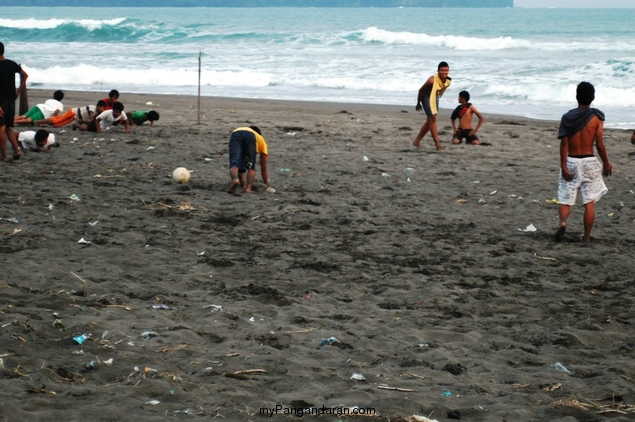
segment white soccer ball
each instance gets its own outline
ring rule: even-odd
[[[178,183],[183,184],[188,183],[190,179],[190,172],[184,167],[178,167],[173,171],[172,176],[173,180]]]

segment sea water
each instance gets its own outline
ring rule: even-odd
[[[96,99],[111,89],[135,93],[198,95],[199,79],[202,96],[215,96],[400,105],[414,112],[418,89],[441,61],[449,62],[453,84],[441,101],[441,108],[455,108],[459,90],[469,90],[474,104],[483,112],[556,120],[567,110],[576,107],[575,87],[583,79],[596,85],[595,106],[607,114],[607,127],[635,128],[635,9],[533,9],[511,8],[488,9],[440,8],[92,8],[70,7],[0,7],[0,40],[6,44],[6,57],[21,63],[29,75],[29,87],[97,91]]]

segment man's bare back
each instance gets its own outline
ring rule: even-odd
[[[595,114],[582,129],[570,136],[564,136],[561,141],[560,151],[562,174],[565,180],[569,181],[573,180],[573,176],[568,170],[566,166],[566,157],[582,157],[594,155],[594,144],[603,163],[603,169],[602,173],[605,177],[611,174],[612,167],[608,160],[603,134],[604,122]],[[581,108],[590,108],[587,106],[582,106]]]
[[[603,122],[598,116],[594,116],[584,128],[580,131],[568,138],[568,156],[577,156],[594,155],[593,147],[598,139],[603,145]]]

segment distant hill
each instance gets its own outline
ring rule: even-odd
[[[100,0],[55,0],[54,5],[51,4],[51,0],[3,0],[3,6],[36,6],[40,7],[63,6],[104,7],[473,7],[477,8],[486,7],[513,7],[513,0],[110,0],[106,1]]]

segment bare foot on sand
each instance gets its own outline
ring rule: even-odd
[[[414,141],[413,141],[412,145],[417,149],[419,149],[420,145],[420,142]]]
[[[240,184],[239,180],[237,179],[235,179],[230,187],[227,192],[231,194],[234,194]]]
[[[565,234],[566,230],[566,224],[561,224],[557,230],[555,234],[555,240],[558,242],[560,242],[563,238]]]
[[[446,148],[440,145],[437,145],[436,147],[437,151],[442,151],[446,150]]]

